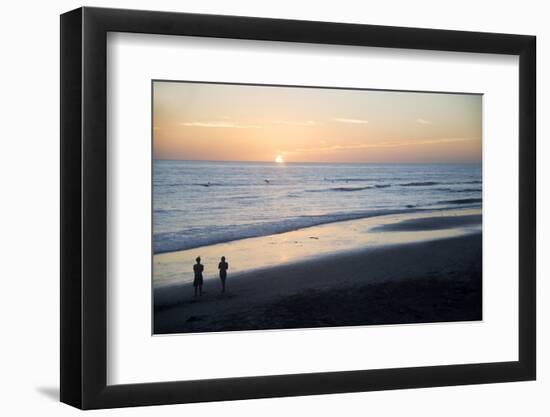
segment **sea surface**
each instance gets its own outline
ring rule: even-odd
[[[254,237],[266,236],[334,222],[371,217],[379,215],[454,208],[480,208],[482,201],[482,173],[481,164],[379,164],[261,163],[154,160],[153,167],[153,248],[155,254],[178,251]]]

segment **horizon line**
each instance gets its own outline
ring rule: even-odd
[[[232,160],[210,159],[188,159],[166,158],[152,158],[152,161],[166,161],[189,162],[218,162],[241,163],[269,163],[278,165],[297,164],[347,164],[351,165],[354,164],[389,165],[401,165],[405,164],[414,165],[421,165],[419,164],[428,165],[430,164],[435,165],[443,165],[448,164],[465,165],[482,164],[482,160],[478,161],[460,162],[359,162],[345,162],[309,161],[287,161],[280,163],[270,160]]]

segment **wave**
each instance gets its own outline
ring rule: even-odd
[[[435,188],[431,190],[436,191],[437,191],[453,193],[465,193],[482,192],[482,188],[450,188],[446,187],[448,188]]]
[[[375,181],[382,182],[388,181],[392,182],[397,181],[406,181],[408,178],[390,177],[382,177],[360,178],[326,178],[325,176],[324,181],[329,182],[371,182]],[[427,186],[443,184],[449,185],[454,184],[480,184],[483,182],[480,180],[471,180],[467,181],[452,182],[444,181],[416,181],[405,183],[397,184],[403,186]]]
[[[437,182],[428,181],[426,182],[413,182],[400,184],[398,185],[406,187],[419,186],[428,186],[439,185],[443,183]]]
[[[375,185],[342,187],[335,187],[319,189],[304,190],[307,192],[317,192],[338,191],[347,192],[360,191],[372,189],[379,189],[391,187],[396,184],[374,184]],[[415,182],[401,183],[397,185],[404,187],[429,187],[439,185],[454,185],[477,184],[481,184],[481,181],[475,180],[474,181],[454,182],[419,181]],[[480,192],[482,189],[474,189],[470,188],[466,189],[438,188],[437,191],[460,192]]]
[[[265,222],[236,225],[194,227],[181,231],[156,233],[153,237],[153,250],[155,254],[185,250],[216,244],[229,242],[244,239],[283,233],[304,228],[343,221],[360,219],[385,215],[415,212],[434,209],[422,204],[406,204],[403,208],[391,209],[382,209],[341,213],[335,213],[323,215],[301,216]],[[457,205],[476,204],[481,202],[482,198],[468,198],[452,200],[440,201],[434,205],[444,205],[448,207],[439,207],[435,210],[447,209]]]
[[[324,181],[333,182],[365,182],[370,181],[373,179],[371,178],[329,178],[324,178]]]
[[[352,187],[354,186],[346,187],[348,186],[335,187],[320,189],[304,190],[308,192],[341,191],[358,191],[377,188],[378,189],[391,187],[394,185],[398,185],[404,187],[425,187],[439,185],[457,185],[480,184],[483,182],[479,180],[471,180],[473,181],[453,182],[421,181],[404,183],[382,184],[374,184]],[[225,183],[215,182],[179,183],[154,184],[155,187],[162,187],[166,188],[179,187],[187,187],[191,186],[198,187],[238,187],[246,186],[244,187],[263,185],[270,185],[274,182],[270,180],[264,180],[260,182],[255,182]],[[336,180],[324,179],[328,182],[360,182],[373,181],[368,179],[340,179]],[[442,191],[461,192],[450,189],[438,189]],[[471,191],[477,191],[472,189]]]
[[[288,232],[309,227],[349,220],[355,220],[385,215],[416,212],[435,209],[421,205],[407,204],[405,208],[395,209],[386,209],[327,214],[323,215],[302,216],[275,221],[227,226],[194,227],[186,230],[171,232],[155,233],[153,239],[153,252],[157,254],[185,250],[244,239],[271,235]],[[438,205],[446,204],[448,207],[440,207],[435,210],[449,209],[454,205],[480,203],[483,199],[473,198],[442,201]]]
[[[448,204],[457,205],[464,204],[481,203],[483,199],[479,198],[466,198],[464,199],[448,200],[444,201],[440,201],[439,204]]]
[[[353,177],[335,178],[323,177],[324,181],[329,182],[346,182],[344,183],[353,182],[370,182],[377,181],[381,182],[386,181],[405,181],[409,178],[403,177],[404,178],[398,177],[387,177],[373,176],[371,177]]]
[[[474,192],[480,192],[483,190],[480,188],[471,188],[467,189],[451,189],[447,190],[447,191],[455,193],[460,193],[469,192],[467,193]]]
[[[345,213],[336,213],[323,215],[303,216],[283,219],[276,221],[227,226],[196,227],[181,231],[156,233],[153,238],[153,249],[155,254],[184,250],[243,239],[283,233],[308,227],[348,220],[353,220],[389,214],[397,214],[412,211],[409,209],[395,209],[360,211]]]
[[[306,190],[306,192],[320,192],[335,191],[348,192],[361,191],[371,189],[375,189],[386,188],[391,187],[391,184],[378,184],[376,185],[356,187],[335,187],[323,189],[318,189]]]
[[[317,189],[305,190],[307,192],[314,193],[321,192],[340,191],[347,192],[360,191],[375,188],[371,186],[365,186],[363,187],[337,187],[321,189]]]
[[[413,182],[398,184],[401,186],[405,187],[424,186],[445,185],[455,185],[476,184],[480,184],[483,182],[480,180],[471,180],[473,181],[451,182],[439,182],[431,181],[417,182]],[[448,191],[452,191],[454,190],[449,189]]]
[[[366,186],[362,187],[338,187],[328,189],[331,191],[343,191],[347,192],[360,191],[374,188],[371,186]]]

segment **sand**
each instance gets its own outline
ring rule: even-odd
[[[390,245],[418,242],[458,236],[481,230],[481,210],[477,208],[459,208],[453,209],[416,211],[390,214],[324,224],[272,235],[243,239],[185,250],[159,254],[153,256],[153,280],[155,288],[167,285],[193,282],[193,266],[196,257],[200,256],[205,268],[204,273],[205,280],[218,279],[218,265],[221,256],[225,256],[230,266],[230,273],[234,275],[256,270],[315,259],[321,259],[336,253],[353,251]]]
[[[481,224],[481,214],[470,214],[468,215],[463,215],[447,216],[410,219],[374,227],[370,230],[371,232],[382,231],[397,231],[401,232],[408,231],[429,231],[450,229],[456,227],[466,227]]]
[[[482,246],[481,233],[473,232],[461,236],[342,252],[313,259],[237,274],[228,274],[226,294],[222,294],[219,280],[206,280],[203,289],[203,296],[195,298],[190,283],[155,289],[155,300],[162,300],[154,308],[154,334],[316,327],[481,320],[481,264]],[[403,227],[416,230],[442,227],[439,219],[437,223],[422,219],[422,225],[404,223]],[[464,225],[481,219],[463,218]],[[454,227],[460,220],[452,220]]]

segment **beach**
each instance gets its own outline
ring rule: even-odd
[[[482,246],[480,209],[457,209],[439,211],[403,213],[322,225],[279,234],[224,243],[233,246],[231,254],[246,253],[252,260],[249,268],[231,268],[235,257],[227,256],[230,266],[225,294],[221,294],[221,285],[215,271],[205,280],[202,297],[194,297],[192,283],[172,281],[154,288],[154,334],[191,333],[218,331],[282,329],[342,326],[420,323],[482,320]],[[219,252],[220,246],[212,245],[192,250],[155,255],[155,267],[174,266],[196,253],[212,255]],[[253,261],[262,258],[263,246],[274,253],[299,254],[291,259],[281,260],[261,268]],[[273,247],[286,248],[281,252],[273,251]]]
[[[153,94],[152,229],[151,247],[153,335],[166,334],[313,328],[336,326],[379,325],[481,320],[483,167],[482,162],[482,95],[466,94],[225,84],[192,82],[154,81]],[[219,275],[227,270],[226,293]]]

